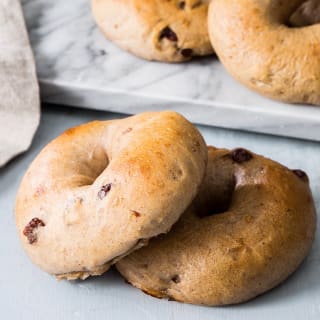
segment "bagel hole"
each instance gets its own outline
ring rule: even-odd
[[[309,26],[320,23],[320,2],[317,0],[307,0],[303,2],[302,3],[298,8],[292,12],[287,21],[286,25],[291,28],[300,28]]]
[[[109,164],[109,160],[107,156],[104,152],[99,151],[94,152],[87,161],[82,164],[82,169],[81,167],[82,175],[82,181],[81,186],[90,186],[94,184],[95,182],[105,170],[108,166]]]
[[[223,214],[229,210],[231,206],[236,183],[234,176],[232,176],[222,180],[216,179],[213,175],[211,183],[203,183],[207,187],[201,189],[197,198],[195,202],[195,210],[198,217],[203,218],[208,217],[219,214]]]

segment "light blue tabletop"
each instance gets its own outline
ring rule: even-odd
[[[112,119],[120,116],[109,113],[49,106],[44,106],[41,124],[30,150],[25,154],[18,157],[0,171],[0,299],[1,319],[44,319],[48,320],[65,319],[130,319],[134,320],[179,319],[188,320],[225,319],[249,320],[254,319],[320,319],[320,250],[319,227],[316,241],[311,254],[295,274],[288,279],[284,284],[268,293],[250,302],[237,306],[218,308],[201,307],[155,299],[124,283],[123,279],[113,270],[101,277],[92,278],[82,282],[59,282],[32,265],[20,246],[14,223],[14,204],[15,196],[21,177],[32,160],[45,144],[69,127],[95,119]],[[304,169],[309,175],[313,192],[318,210],[320,213],[320,143],[269,136],[205,127],[199,127],[208,144],[230,148],[242,146],[272,158],[292,168]]]

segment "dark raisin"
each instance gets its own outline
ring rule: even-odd
[[[171,278],[171,282],[172,281],[177,284],[178,283],[182,282],[181,281],[180,277],[178,276],[180,275],[175,275]]]
[[[188,58],[192,57],[193,53],[193,50],[189,48],[185,48],[187,49],[182,49],[181,51],[181,55],[186,58]]]
[[[182,11],[184,9],[186,4],[185,1],[180,1],[179,3],[179,7]]]
[[[140,213],[136,211],[132,211],[133,215],[138,218],[139,217],[141,217],[141,214]]]
[[[34,234],[34,230],[38,228],[39,227],[44,227],[45,225],[45,223],[41,220],[38,218],[33,218],[24,229],[23,232],[24,236],[26,236],[27,237],[30,244],[32,244],[37,241],[37,236],[38,235]]]
[[[167,27],[164,28],[160,33],[159,39],[161,40],[161,39],[165,38],[169,40],[174,42],[178,41],[178,38],[176,34],[171,28],[167,26]]]
[[[247,150],[240,148],[236,149],[234,149],[231,153],[231,157],[234,162],[241,163],[248,161],[253,157],[251,153]]]
[[[111,184],[107,184],[103,186],[102,186],[99,192],[98,193],[98,197],[102,200],[105,196],[106,198],[106,196],[111,189],[112,184],[111,186]]]
[[[303,171],[299,169],[295,169],[291,171],[297,176],[304,181],[308,181],[309,180],[307,174]]]

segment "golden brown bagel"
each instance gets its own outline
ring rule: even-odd
[[[146,113],[120,120],[88,123],[68,130],[45,147],[30,166],[22,181],[16,200],[16,222],[18,231],[25,250],[35,264],[59,278],[74,279],[79,278],[83,279],[91,275],[99,275],[108,269],[110,265],[133,250],[145,244],[149,238],[168,231],[195,197],[204,175],[207,156],[206,147],[202,137],[196,128],[178,113],[168,112]]]
[[[210,3],[209,12],[209,20],[208,24],[211,41],[219,58],[232,76],[250,88],[273,99],[294,103],[320,104],[320,25],[318,24],[303,28],[290,28],[286,25],[293,13],[305,0],[240,0],[214,0]]]
[[[197,197],[193,203],[168,234],[152,239],[148,246],[136,251],[118,262],[115,266],[128,281],[145,292],[160,298],[165,297],[192,304],[216,305],[234,304],[246,301],[274,287],[287,278],[299,265],[308,253],[314,239],[316,220],[314,205],[306,174],[299,170],[292,171],[277,163],[243,149],[229,150],[209,148],[209,158],[206,176]]]
[[[207,24],[208,0],[165,0],[92,0],[92,11],[97,24],[106,37],[122,48],[144,59],[172,62],[179,62],[189,60],[194,56],[201,56],[214,53],[209,38]]]

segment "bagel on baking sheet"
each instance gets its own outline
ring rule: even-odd
[[[215,0],[210,3],[208,25],[211,41],[219,58],[231,75],[250,88],[271,98],[285,102],[296,103],[320,104],[320,24],[299,28],[289,27],[291,17],[305,0],[267,0],[263,1],[257,0]]]
[[[92,0],[92,9],[93,15],[97,24],[107,38],[123,49],[128,51],[144,59],[172,62],[179,62],[189,60],[195,56],[201,56],[212,54],[213,50],[209,39],[207,23],[208,0],[165,0]]]
[[[119,261],[116,266],[127,281],[151,295],[193,304],[216,305],[234,304],[246,301],[276,286],[288,277],[299,265],[308,253],[314,239],[316,220],[314,205],[306,174],[300,170],[290,170],[275,162],[243,149],[229,150],[211,148],[208,150],[209,156],[207,172],[197,197],[190,207],[182,216],[169,233],[151,240],[147,246],[133,253]]]
[[[146,244],[148,239],[162,233],[167,232],[195,197],[204,175],[207,158],[206,146],[201,135],[195,127],[179,114],[167,111],[163,112],[146,113],[120,120],[91,122],[68,130],[45,147],[33,162],[27,171],[20,186],[16,201],[16,221],[18,232],[25,250],[34,263],[49,273],[69,280],[102,274],[119,258]]]

